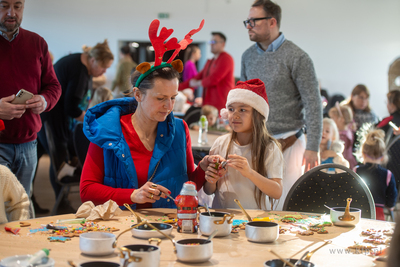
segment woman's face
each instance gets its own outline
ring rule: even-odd
[[[197,62],[201,57],[201,51],[198,47],[194,53],[194,60]]]
[[[178,79],[169,80],[158,78],[154,80],[154,88],[146,90],[145,94],[139,93],[138,97],[135,96],[138,101],[143,112],[143,115],[147,117],[148,119],[159,122],[165,121],[166,117],[170,114],[173,109],[175,103],[175,99],[178,94]]]
[[[89,62],[90,62],[90,69],[89,74],[93,76],[94,77],[98,77],[104,74],[108,68],[112,65],[113,61],[114,60],[109,60],[107,63],[103,64],[99,61],[94,59],[95,58],[91,58]]]
[[[360,94],[356,95],[352,95],[352,97],[351,98],[354,105],[355,109],[361,110],[365,110],[367,108],[369,101],[368,103],[369,98],[365,92],[361,92]]]
[[[387,101],[387,109],[390,115],[391,114],[393,113],[396,112],[397,109],[395,105],[388,100]]]

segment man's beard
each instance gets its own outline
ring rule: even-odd
[[[19,27],[20,26],[20,22],[14,17],[6,17],[4,21],[0,22],[0,29],[3,31],[7,32],[11,32],[11,33],[16,31]],[[6,21],[9,19],[14,19],[16,23],[13,25],[12,26],[6,23]]]

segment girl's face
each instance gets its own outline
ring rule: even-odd
[[[253,109],[251,106],[241,103],[233,103],[228,106],[228,118],[229,124],[233,131],[237,133],[247,133],[252,132],[252,117]]]
[[[352,95],[352,97],[351,98],[354,105],[355,109],[362,110],[366,109],[368,105],[369,101],[369,98],[365,92],[361,92],[360,94],[356,95]]]
[[[201,51],[198,47],[195,52],[194,50],[194,54],[193,57],[196,62],[201,58]]]
[[[154,81],[154,88],[146,90],[145,94],[135,91],[135,97],[138,101],[143,112],[143,115],[147,117],[150,120],[160,122],[165,121],[166,117],[170,114],[173,109],[175,103],[175,99],[178,94],[178,79],[168,80],[159,78]]]
[[[215,117],[214,114],[210,114],[206,116],[208,123],[208,125],[209,127],[214,125],[216,123],[217,119],[216,115]]]
[[[327,144],[329,140],[333,141],[333,132],[332,128],[329,124],[325,123],[323,125],[323,129],[321,141],[321,144],[325,145]]]

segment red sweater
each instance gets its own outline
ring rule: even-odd
[[[80,193],[82,202],[91,201],[96,205],[102,204],[111,199],[117,202],[121,207],[124,203],[133,204],[130,197],[134,189],[115,188],[107,186],[103,184],[104,178],[104,162],[103,149],[91,142],[82,172],[80,187]],[[148,181],[148,169],[153,152],[146,149],[137,134],[131,122],[131,114],[121,116],[120,121],[124,137],[129,147],[137,174],[139,187],[143,186]],[[190,181],[195,181],[198,189],[202,187],[205,181],[205,173],[199,166],[195,169],[191,146],[191,141],[188,126],[184,121],[187,147],[186,151],[187,167],[187,173]],[[136,208],[150,208],[152,203],[138,204]]]
[[[46,99],[47,105],[46,112],[54,107],[58,100],[61,94],[61,87],[56,77],[51,60],[49,55],[47,43],[43,38],[35,33],[19,28],[19,33],[15,39],[11,42],[0,36],[0,51],[1,55],[0,66],[0,98],[7,97],[18,92],[21,88],[29,91],[35,95],[40,94]],[[32,141],[36,139],[37,133],[42,127],[40,115],[34,114],[29,110],[26,110],[22,117],[11,120],[4,120],[5,125],[5,129],[0,136],[0,143],[14,143],[18,144]]]
[[[226,52],[222,52],[217,59],[212,59],[208,60],[204,68],[195,76],[191,79],[202,80],[203,92],[203,105],[211,105],[215,107],[219,110],[225,107],[229,91],[234,88],[234,62],[232,57]],[[179,86],[179,90],[189,88],[189,81],[182,82]]]

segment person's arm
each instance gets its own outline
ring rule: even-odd
[[[61,95],[62,91],[61,86],[56,76],[50,56],[48,49],[47,43],[43,40],[42,41],[41,48],[43,52],[43,56],[41,62],[41,86],[39,94],[43,96],[46,102],[46,108],[42,111],[49,111],[55,106],[59,99]],[[31,103],[30,101],[26,103]]]
[[[206,68],[208,68],[208,64],[210,64],[210,60],[208,60],[204,67],[197,75],[190,79],[180,83],[178,89],[179,91],[183,90],[187,88],[190,88],[195,89],[191,87],[190,86],[189,84],[191,80],[201,80],[203,77],[203,73]]]
[[[82,100],[83,92],[87,91],[88,84],[88,80],[83,78],[79,75],[75,76],[69,77],[68,83],[64,93],[64,113],[70,117],[74,118],[78,118],[82,117],[83,110],[79,106]]]
[[[83,168],[81,176],[80,187],[80,194],[82,202],[91,201],[96,205],[103,204],[110,199],[114,200],[121,207],[124,203],[133,204],[131,200],[131,195],[134,189],[113,188],[103,184],[104,180],[104,162],[103,149],[96,145],[92,143],[89,146],[89,147],[85,162]]]
[[[16,221],[29,219],[29,210],[30,202],[28,196],[25,191],[25,190],[21,184],[17,179],[13,173],[6,167],[1,167],[1,179],[5,179],[0,182],[4,185],[2,194],[3,194],[5,209],[9,216],[10,221]]]
[[[271,153],[266,155],[266,160],[265,165],[267,171],[267,175],[266,177],[260,174],[256,171],[251,168],[246,158],[238,155],[228,155],[228,165],[229,166],[237,170],[245,177],[252,181],[263,193],[272,198],[277,199],[281,198],[283,187],[282,181],[283,175],[283,156],[280,150],[276,144],[272,143],[271,145],[273,149]],[[267,151],[271,151],[270,149]]]
[[[386,190],[386,196],[385,205],[390,208],[394,207],[396,204],[398,192],[396,186],[394,175],[392,173],[391,178],[391,179],[388,186]]]
[[[208,76],[201,79],[202,86],[205,87],[215,86],[219,84],[221,80],[226,79],[227,75],[231,72],[234,67],[234,62],[232,57],[226,53],[223,53],[215,60],[214,65],[209,71]]]
[[[303,164],[305,164],[305,172],[319,164],[318,152],[322,134],[322,104],[321,104],[319,88],[312,60],[307,54],[305,54],[295,60],[293,65],[292,78],[298,89],[299,90],[302,102],[305,109],[305,118],[307,130],[307,139],[306,150],[303,159]]]

